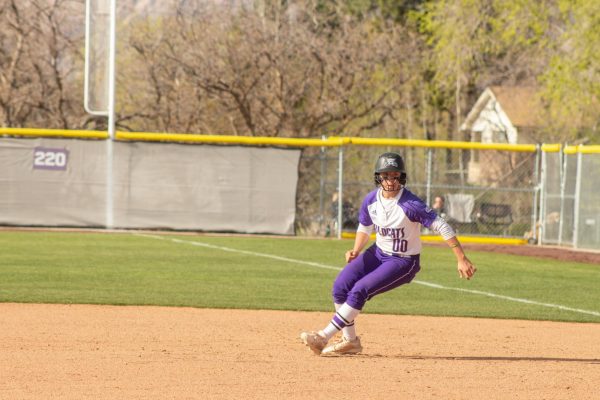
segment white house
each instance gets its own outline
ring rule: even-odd
[[[542,111],[541,104],[536,96],[535,87],[513,87],[493,86],[485,89],[467,116],[461,127],[461,131],[470,132],[471,141],[487,143],[508,143],[512,144],[532,142],[531,132],[540,126]]]
[[[486,143],[507,143],[511,144],[524,143],[534,143],[532,134],[540,127],[543,116],[542,106],[533,87],[511,87],[493,86],[485,89],[467,116],[461,127],[461,131],[470,133],[470,141]],[[518,165],[521,157],[514,153],[483,153],[474,149],[470,154],[467,174],[469,183],[480,184],[492,184],[502,177],[510,167]]]

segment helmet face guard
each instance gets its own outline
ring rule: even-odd
[[[407,175],[405,171],[404,162],[402,158],[399,154],[395,153],[385,153],[380,155],[375,165],[374,180],[376,186],[381,185],[383,189],[387,191],[383,185],[382,186],[383,179],[380,174],[384,172],[399,172],[401,176],[394,178],[400,183],[400,187],[405,187],[407,180]]]
[[[399,182],[402,188],[405,186],[407,182],[407,178],[406,173],[400,173],[402,174],[398,177],[394,177],[393,179]],[[379,173],[375,173],[374,178],[375,185],[381,185],[384,180],[380,175]]]

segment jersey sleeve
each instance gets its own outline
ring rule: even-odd
[[[364,233],[370,235],[374,232],[374,225],[366,226],[363,225],[359,223],[359,225],[357,229],[357,233],[362,232],[360,233]]]
[[[430,227],[432,229],[440,234],[445,241],[451,238],[456,236],[456,234],[452,227],[442,218],[439,215],[433,222]]]
[[[412,194],[403,202],[401,198],[401,207],[403,208],[406,215],[412,222],[416,222],[430,229],[432,223],[434,222],[437,216],[436,212],[425,204],[422,200]]]
[[[369,213],[368,205],[372,202],[371,196],[372,197],[370,193],[369,195],[365,197],[360,208],[359,213],[358,219],[359,223],[366,227],[372,226],[373,222]]]

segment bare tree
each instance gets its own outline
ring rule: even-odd
[[[190,132],[199,131],[246,135],[314,137],[324,134],[355,134],[380,126],[395,108],[399,98],[398,92],[407,75],[402,63],[405,47],[401,29],[396,26],[375,27],[367,21],[344,19],[335,28],[319,23],[316,13],[309,3],[257,9],[244,7],[223,7],[218,5],[196,4],[180,1],[174,19],[161,19],[160,26],[154,23],[140,23],[128,38],[133,53],[127,55],[128,63],[136,72],[126,81],[135,90],[127,90],[133,104],[144,104],[144,112],[131,114],[132,122],[146,129],[151,123],[168,131],[178,130]]]
[[[27,42],[32,34],[33,27],[27,26],[24,22],[27,18],[22,10],[17,7],[16,1],[3,0],[0,4],[0,18],[5,29],[0,30],[0,37],[3,44],[0,48],[0,119],[2,126],[14,126],[18,120],[26,119],[32,112],[31,106],[26,105],[27,92],[33,86],[23,70],[22,64],[27,56],[26,51]]]
[[[83,116],[80,85],[76,79],[82,68],[82,58],[80,54],[82,33],[72,29],[82,25],[74,24],[74,20],[83,21],[83,8],[81,2],[62,0],[34,0],[30,2],[21,2],[14,0],[0,0],[0,24],[4,27],[0,33],[0,40],[2,44],[0,48],[0,124],[13,127],[30,126],[68,128],[79,127]]]

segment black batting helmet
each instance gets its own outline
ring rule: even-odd
[[[403,187],[406,183],[407,177],[405,170],[404,162],[402,158],[399,154],[395,153],[384,153],[379,156],[375,165],[374,180],[376,185],[381,184],[382,180],[380,174],[384,172],[400,172],[401,174],[398,180]]]

